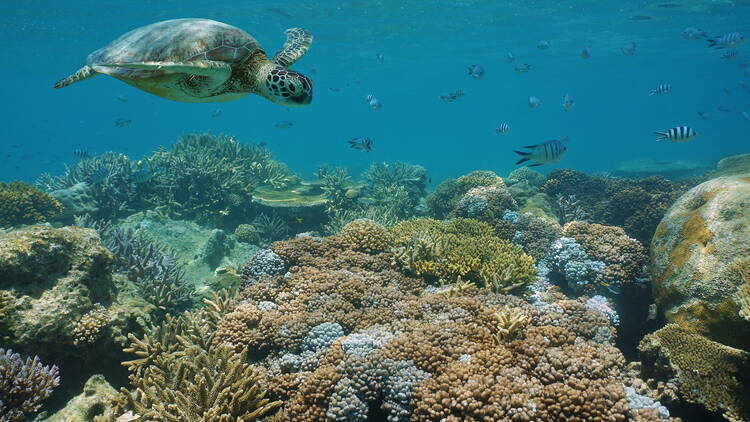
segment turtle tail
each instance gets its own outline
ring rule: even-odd
[[[55,83],[54,88],[62,88],[82,80],[90,78],[99,74],[90,66],[86,65],[78,70],[73,74],[67,77],[62,79]]]

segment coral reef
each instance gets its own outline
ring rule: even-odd
[[[52,196],[34,187],[22,182],[4,183],[0,182],[0,227],[21,226],[19,225],[41,223],[46,221],[60,212],[63,208],[61,203]]]
[[[739,288],[744,284],[743,272],[738,265],[750,258],[750,215],[747,210],[750,199],[750,178],[746,175],[722,177],[704,183],[692,189],[681,197],[669,210],[659,225],[651,245],[653,293],[657,305],[668,321],[696,331],[712,340],[734,347],[750,350],[750,323],[739,315],[740,306],[735,299]]]
[[[341,230],[340,237],[343,244],[353,250],[370,253],[375,253],[387,250],[392,246],[392,237],[386,228],[371,220],[363,219],[358,219],[349,223]]]
[[[400,219],[405,219],[413,217],[418,213],[417,209],[421,201],[426,196],[427,173],[424,167],[401,162],[389,163],[376,163],[372,163],[362,177],[365,183],[362,195],[371,199],[369,206],[388,209]]]
[[[42,402],[48,398],[59,384],[59,369],[55,366],[44,366],[37,357],[24,359],[18,354],[9,349],[0,348],[0,422],[19,422],[24,420],[40,409]]]
[[[660,405],[649,398],[648,387],[640,387],[637,394],[628,394],[624,387],[644,382],[629,377],[623,356],[612,345],[614,330],[606,315],[580,301],[562,299],[530,305],[520,298],[470,289],[448,296],[419,280],[389,270],[390,253],[372,255],[350,249],[336,237],[321,239],[307,237],[275,243],[270,247],[291,266],[286,274],[262,277],[242,290],[235,305],[219,319],[218,325],[229,327],[213,338],[215,344],[248,344],[247,350],[267,371],[270,398],[283,400],[283,420],[305,422],[327,420],[364,422],[376,414],[388,421],[493,420],[579,421],[583,420],[670,421],[669,416],[651,412]],[[432,228],[445,226],[434,220],[410,220],[394,227],[394,239],[404,239],[410,227]],[[463,220],[446,229],[458,233],[491,233],[489,226]],[[639,397],[635,407],[629,403]]]
[[[456,179],[448,179],[439,184],[434,192],[427,196],[426,202],[430,215],[435,218],[442,219],[446,217],[450,212],[456,208],[462,196],[467,193],[470,189],[485,186],[498,186],[503,187],[505,186],[501,178],[491,171],[483,171],[477,170]]]
[[[74,343],[76,346],[93,344],[102,337],[104,331],[108,325],[110,319],[105,308],[100,304],[96,303],[94,308],[82,316],[73,329],[73,333]]]
[[[237,241],[247,243],[254,244],[258,244],[260,241],[260,236],[256,228],[251,224],[240,224],[235,230],[234,234]]]
[[[433,281],[448,283],[456,281],[459,276],[464,280],[473,281],[481,286],[486,286],[498,291],[509,291],[526,285],[533,281],[536,275],[533,258],[525,254],[516,246],[495,236],[492,228],[487,224],[476,220],[457,218],[445,225],[435,220],[423,219],[409,220],[396,225],[391,229],[397,246],[394,252],[394,263],[404,270],[416,275],[424,276]]]
[[[274,160],[270,151],[265,146],[244,145],[232,137],[203,134],[190,134],[182,137],[168,149],[161,149],[148,159],[150,166],[158,170],[153,173],[151,183],[154,187],[153,195],[149,195],[149,201],[169,214],[204,222],[220,223],[237,215],[245,214],[252,198],[253,191],[257,186],[268,185],[281,189],[297,182],[297,179],[285,165]]]
[[[705,406],[708,410],[721,413],[726,420],[733,422],[747,421],[750,416],[750,387],[747,383],[747,375],[750,370],[750,353],[720,344],[675,324],[669,324],[663,328],[645,337],[639,346],[643,363],[644,376],[674,386],[679,396],[689,402]]]
[[[92,376],[88,379],[83,387],[82,393],[70,400],[65,407],[48,418],[44,419],[43,422],[91,422],[97,417],[111,411],[111,401],[117,392],[106,380],[103,376],[98,374]]]
[[[32,226],[0,236],[0,293],[13,304],[1,324],[6,328],[14,348],[25,353],[65,354],[68,346],[73,344],[73,334],[75,325],[87,311],[93,309],[95,303],[109,304],[114,299],[115,287],[111,276],[113,256],[102,244],[95,230],[72,227],[58,229],[42,226]]]
[[[159,171],[147,161],[134,161],[123,154],[111,152],[106,153],[81,160],[71,167],[66,164],[64,174],[60,176],[53,176],[49,174],[42,174],[36,184],[48,192],[53,192],[59,199],[78,208],[77,212],[86,212],[96,210],[94,214],[97,218],[113,218],[123,216],[138,210],[143,209],[149,205],[148,198],[153,195],[154,189],[152,178]]]

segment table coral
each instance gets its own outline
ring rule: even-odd
[[[53,197],[37,188],[21,182],[4,183],[0,182],[0,227],[7,227],[31,224],[41,223],[46,221],[57,214],[62,210],[62,204]]]

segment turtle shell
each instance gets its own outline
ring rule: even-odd
[[[167,62],[179,62],[209,60],[230,63],[238,63],[243,61],[253,52],[262,46],[248,33],[236,27],[216,21],[205,19],[174,19],[155,23],[137,28],[121,36],[106,46],[88,55],[87,64],[104,73],[125,77],[147,77],[161,72],[105,67],[99,65],[110,63],[132,63],[162,61]]]

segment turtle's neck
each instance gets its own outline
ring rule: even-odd
[[[263,85],[267,74],[274,65],[269,61],[265,52],[259,48],[250,55],[245,62],[235,68],[229,82],[229,90],[233,92],[242,92],[263,95]]]

